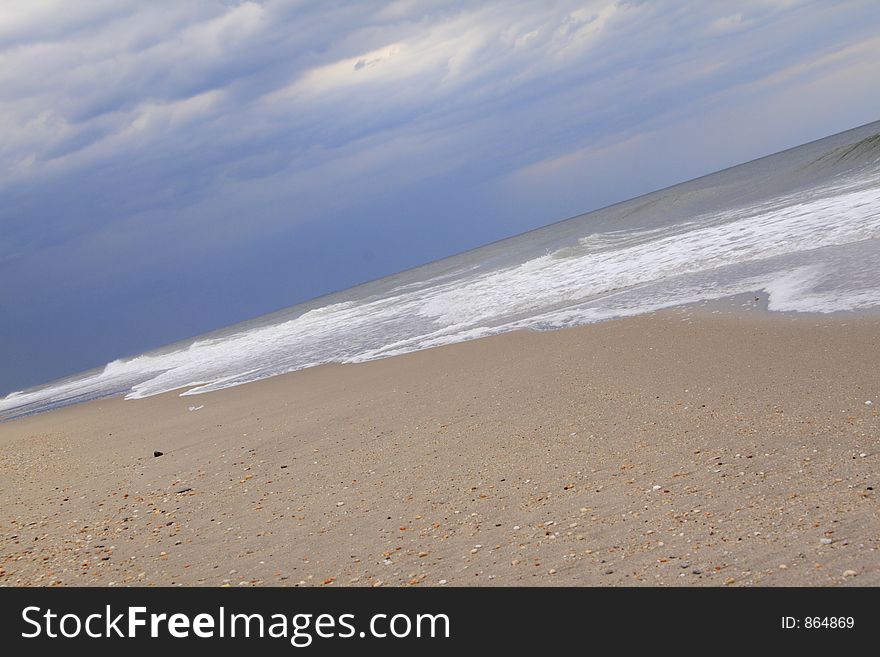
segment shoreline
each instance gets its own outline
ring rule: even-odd
[[[580,329],[610,322],[616,322],[667,313],[681,313],[689,315],[745,315],[774,321],[787,319],[802,320],[839,320],[848,319],[859,321],[863,319],[880,318],[880,307],[867,310],[829,312],[773,311],[768,308],[769,296],[763,289],[731,296],[697,302],[690,302],[635,314],[604,319],[587,324],[549,329],[518,329],[473,339],[436,346],[396,355],[355,363],[326,362],[296,370],[273,375],[213,392],[249,385],[274,378],[293,375],[305,371],[332,366],[349,366],[404,356],[479,340],[490,339],[509,334],[522,333],[554,333]],[[122,399],[129,393],[121,392],[80,402],[65,403],[50,409],[29,411],[23,414],[4,418],[0,417],[0,425],[26,418],[47,413],[53,413],[66,408],[108,399]],[[197,387],[201,384],[192,383],[157,394],[125,401],[135,401],[168,395],[196,398],[208,393],[184,394],[189,390]],[[44,385],[9,394],[25,393],[81,376],[84,372],[48,382]],[[103,368],[97,367],[85,372],[97,372]],[[124,358],[135,358],[136,355]]]
[[[173,392],[128,402],[114,396],[0,422],[0,466],[3,508],[0,518],[0,583],[14,585],[378,585],[807,585],[880,583],[880,524],[874,480],[880,455],[880,319],[865,315],[825,316],[737,311],[736,303],[687,306],[568,329],[512,332],[358,364],[327,364],[209,393],[183,397]]]

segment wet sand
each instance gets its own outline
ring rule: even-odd
[[[15,585],[880,585],[880,510],[876,491],[880,464],[880,321],[876,318],[793,316],[684,309],[548,333],[513,333],[364,364],[325,366],[205,395],[181,397],[174,393],[137,401],[101,400],[0,424],[0,584]]]

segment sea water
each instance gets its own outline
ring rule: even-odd
[[[120,394],[132,400],[178,389],[181,395],[195,395],[321,364],[361,362],[518,329],[544,330],[579,325],[749,292],[763,291],[771,311],[824,313],[880,309],[880,121],[792,149],[297,306],[42,386],[0,399],[0,420],[87,400]]]

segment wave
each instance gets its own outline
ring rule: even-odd
[[[200,394],[328,362],[361,362],[518,329],[549,329],[588,323],[762,289],[769,295],[769,310],[797,312],[837,312],[880,307],[880,157],[880,133],[831,148],[821,155],[787,155],[794,171],[824,166],[830,173],[818,184],[787,183],[789,190],[752,197],[730,191],[749,189],[747,172],[758,182],[769,167],[764,161],[703,179],[700,189],[689,183],[640,200],[578,218],[355,289],[322,306],[297,307],[263,322],[243,325],[178,346],[108,363],[104,368],[37,389],[12,393],[0,401],[0,419],[43,410],[75,401],[118,394],[134,400],[175,390],[184,395]],[[725,198],[719,208],[705,204],[713,192]],[[840,168],[846,163],[854,165],[845,176]],[[775,175],[797,178],[787,169]]]

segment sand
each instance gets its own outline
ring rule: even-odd
[[[876,491],[880,461],[880,324],[878,318],[794,316],[685,309],[547,333],[513,333],[364,364],[325,366],[201,396],[164,395],[137,401],[101,400],[0,424],[0,583],[12,585],[880,585],[880,510]]]

